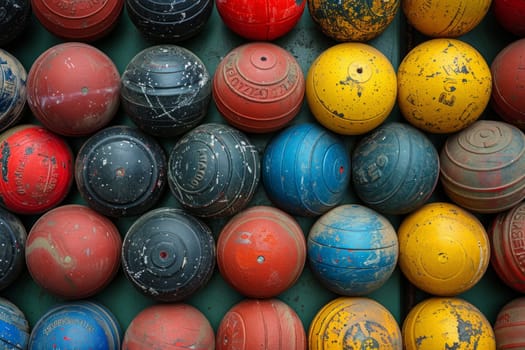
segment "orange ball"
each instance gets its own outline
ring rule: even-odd
[[[245,296],[257,298],[266,298],[276,296],[289,288],[296,282],[303,270],[306,257],[306,245],[303,231],[295,219],[280,209],[268,206],[256,206],[245,210],[236,215],[225,225],[220,234],[217,243],[217,263],[221,274],[230,285]]]

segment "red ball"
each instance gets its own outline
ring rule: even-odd
[[[52,209],[40,217],[33,225],[28,235],[25,254],[27,267],[34,281],[44,289],[50,293],[65,299],[79,299],[89,297],[99,292],[109,284],[117,272],[120,265],[120,258],[122,239],[116,226],[106,217],[83,205],[69,204]]]
[[[306,0],[217,0],[216,4],[218,12],[223,21],[228,28],[237,34],[249,40],[273,40],[282,36],[290,32],[300,19],[304,11]]]
[[[232,307],[224,316],[220,323],[217,331],[216,344],[216,350],[249,350],[260,349],[283,350],[306,350],[306,335],[301,320],[292,308],[278,299],[245,299]]]
[[[294,57],[286,50],[272,43],[255,42],[242,45],[230,51],[219,64],[214,75],[212,92],[217,108],[228,123],[241,130],[252,133],[264,133],[279,130],[288,124],[299,112],[304,98],[305,86],[304,77],[300,66]]]
[[[60,1],[52,0],[31,0],[31,6],[36,17],[42,25],[46,29],[53,34],[64,39],[72,41],[93,41],[101,38],[110,32],[115,26],[123,8],[124,0],[110,0],[82,1],[64,0]]]
[[[525,74],[523,74],[523,57],[525,53],[525,39],[520,39],[508,45],[496,55],[491,65],[491,69],[493,81],[491,104],[493,108],[502,119],[522,129],[525,129],[525,89],[522,88],[525,84]]]
[[[81,136],[91,134],[107,125],[117,112],[119,104],[120,84],[120,76],[117,68],[110,58],[100,50],[88,44],[73,42],[66,42],[52,47],[41,54],[32,65],[27,78],[28,104],[32,112],[43,125],[52,131],[65,136]]]
[[[491,264],[496,272],[503,282],[512,288],[522,293],[525,293],[525,202],[522,203],[505,212],[498,214],[494,219],[488,232],[491,242]]]
[[[40,126],[32,125],[20,125],[7,130],[0,135],[0,159],[2,174],[0,178],[0,201],[5,208],[13,212],[21,214],[36,214],[41,213],[58,205],[67,196],[73,181],[73,155],[67,143],[63,139]]]
[[[306,245],[303,231],[295,219],[280,209],[267,206],[255,206],[238,213],[224,226],[219,236],[217,244],[217,264],[223,278],[239,292],[246,296],[256,298],[266,298],[276,296],[291,287],[298,279],[304,268],[306,256]]]
[[[494,326],[494,331],[496,342],[497,350],[510,349],[525,349],[525,297],[520,297],[509,302],[502,307],[497,316]]]
[[[492,5],[493,12],[496,19],[499,24],[506,30],[520,37],[525,37],[525,21],[523,20],[525,17],[525,1],[521,0],[493,0]]]
[[[149,306],[136,315],[129,325],[124,335],[122,349],[131,350],[174,349],[188,349],[211,350],[215,349],[215,337],[214,332],[208,320],[199,310],[192,306],[181,303],[176,303],[172,304],[161,304]]]

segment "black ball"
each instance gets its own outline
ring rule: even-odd
[[[80,194],[91,208],[107,216],[116,217],[122,217],[138,215],[142,214],[154,206],[160,198],[165,187],[167,162],[165,153],[159,143],[150,136],[133,127],[125,126],[113,126],[101,130],[86,140],[79,150],[75,163],[75,178]]]
[[[12,42],[22,34],[28,24],[31,12],[30,0],[3,0],[0,4],[0,46],[2,47]]]
[[[27,237],[27,232],[21,220],[16,216],[4,209],[0,208],[0,290],[3,290],[12,284],[20,274],[25,266],[25,248]]]
[[[170,302],[180,301],[190,296],[206,284],[213,274],[216,258],[215,242],[210,228],[200,220],[194,217],[180,209],[170,208],[158,208],[147,213],[136,220],[125,235],[122,248],[122,264],[125,275],[140,292],[159,301]]]
[[[174,146],[169,156],[168,165],[168,182],[172,193],[181,204],[185,208],[193,214],[202,217],[225,217],[235,214],[247,205],[256,191],[260,177],[260,157],[257,150],[244,133],[226,124],[208,123],[199,125],[181,137]]]
[[[135,56],[128,64],[122,75],[121,100],[124,111],[136,125],[144,131],[155,136],[165,137],[176,136],[188,131],[202,121],[206,115],[211,98],[211,80],[209,72],[201,60],[192,52],[184,48],[174,45],[161,45],[147,48]]]
[[[135,26],[147,40],[155,42],[176,42],[185,40],[199,33],[207,22],[212,13],[213,5],[213,0],[182,0],[178,1],[168,0],[126,0],[126,7],[130,19]]]

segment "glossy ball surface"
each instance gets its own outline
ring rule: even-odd
[[[48,292],[63,299],[83,299],[94,295],[101,291],[113,280],[120,266],[120,256],[122,241],[118,228],[106,217],[85,206],[76,204],[69,204],[54,208],[41,216],[32,226],[28,235],[25,253],[27,267],[32,278],[36,283]]]
[[[342,200],[350,181],[350,156],[342,140],[316,124],[305,123],[291,126],[280,132],[270,140],[265,149],[262,160],[262,178],[265,191],[272,202],[281,209],[293,215],[308,216],[314,216],[322,214],[339,204]]]
[[[304,268],[306,257],[306,243],[302,229],[294,218],[281,210],[270,206],[254,206],[240,212],[230,219],[220,232],[217,244],[217,264],[223,278],[235,289],[245,296],[255,298],[264,298],[275,297],[290,288],[299,278]]]
[[[525,24],[523,21],[525,14],[525,3],[521,0],[492,0],[492,9],[494,16],[499,24],[506,30],[511,33],[521,38],[525,37]]]
[[[27,78],[28,104],[35,117],[48,129],[58,134],[66,136],[83,136],[91,134],[101,129],[109,123],[115,115],[119,105],[120,75],[118,69],[109,56],[94,46],[76,42],[64,42],[51,47],[39,55],[32,65]]]

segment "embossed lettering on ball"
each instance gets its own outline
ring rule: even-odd
[[[260,161],[258,151],[247,136],[240,131],[228,125],[213,123],[206,123],[198,126],[181,137],[171,150],[168,163],[168,182],[172,193],[182,206],[196,216],[205,217],[223,217],[232,215],[246,207],[252,198],[258,186],[260,175]]]
[[[431,196],[437,184],[439,176],[439,154],[427,136],[412,126],[402,123],[394,122],[379,126],[376,130],[362,138],[354,149],[352,155],[352,176],[353,188],[361,199],[370,207],[380,212],[388,214],[406,214],[423,205]]]
[[[489,236],[491,243],[491,264],[499,278],[508,286],[521,293],[525,293],[525,252],[523,248],[525,245],[525,202],[522,202],[509,210],[501,213],[494,217],[488,231]]]
[[[397,71],[398,93],[398,104],[404,118],[414,126],[426,132],[440,134],[453,133],[465,128],[478,119],[485,110],[489,102],[492,89],[492,78],[490,68],[482,55],[474,47],[462,40],[442,38],[434,38],[421,43],[408,52],[401,62]]]
[[[371,40],[382,34],[390,25],[396,16],[400,5],[400,0],[378,1],[344,0],[309,0],[308,3],[310,16],[324,34],[333,39],[339,41],[358,41],[362,42]]]
[[[122,331],[119,323],[116,317],[111,310],[98,301],[78,301],[59,304],[50,308],[38,319],[31,332],[28,344],[28,349],[82,349],[105,350],[121,350],[121,335]]]
[[[166,44],[149,47],[140,52],[128,63],[121,77],[121,101],[124,111],[137,126],[147,133],[161,137],[173,137],[188,131],[200,123],[206,115],[211,98],[211,77],[206,67],[199,57],[189,50],[179,46]]]

